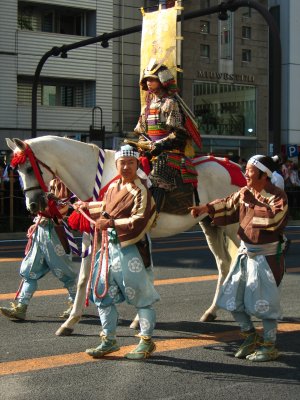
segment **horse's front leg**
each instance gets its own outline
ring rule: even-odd
[[[218,270],[218,279],[215,293],[213,301],[209,308],[203,314],[200,319],[201,322],[210,322],[215,320],[217,316],[217,307],[216,303],[219,295],[221,286],[225,279],[229,271],[231,263],[236,254],[237,248],[237,227],[235,226],[231,227],[232,234],[230,238],[225,234],[224,228],[212,225],[210,218],[206,218],[198,223],[199,224],[205,235],[209,247],[215,258]]]
[[[74,324],[78,323],[83,313],[84,307],[85,307],[86,291],[90,273],[91,265],[91,257],[90,255],[82,259],[80,270],[78,278],[77,289],[75,300],[69,317],[68,318],[55,333],[58,336],[67,336],[71,335],[74,329]],[[89,246],[90,240],[88,235],[83,235],[83,252]]]
[[[86,292],[87,285],[89,277],[91,265],[90,255],[82,260],[78,279],[76,296],[74,302],[70,315],[68,318],[55,333],[58,336],[67,336],[71,335],[74,329],[74,325],[79,322],[83,312],[85,306]]]

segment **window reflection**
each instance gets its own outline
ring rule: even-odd
[[[220,21],[220,32],[221,58],[231,60],[232,58],[232,13],[228,13],[228,19],[224,21]]]
[[[256,87],[248,85],[232,84],[213,82],[198,82],[194,82],[193,107],[197,122],[201,132],[206,135],[246,136],[256,136]]]

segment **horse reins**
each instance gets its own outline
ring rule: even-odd
[[[40,167],[40,164],[47,170],[52,174],[52,178],[53,180],[56,176],[53,170],[48,166],[40,160],[35,157],[35,159],[37,162],[37,166],[39,173],[41,179],[43,174]],[[39,185],[34,186],[24,189],[23,188],[23,193],[29,192],[29,191],[41,189],[43,191],[44,191],[39,182],[39,184]],[[37,179],[39,180],[35,172],[35,168],[34,171],[34,172]],[[30,162],[31,164],[31,161]]]
[[[32,186],[22,191],[25,193],[34,190],[40,189],[47,194],[48,189],[42,177],[42,172],[39,165],[40,164],[50,172],[54,179],[56,176],[52,169],[36,157],[27,142],[25,149],[19,154],[14,157],[11,163],[14,167],[25,162],[28,157],[36,178],[38,180],[39,186]],[[97,298],[102,298],[107,294],[108,288],[108,235],[107,230],[102,230],[101,252],[99,259],[99,265],[94,293]],[[101,185],[101,181],[104,161],[104,154],[100,152],[99,158],[96,179],[93,195],[94,198],[98,197]],[[95,268],[94,263],[97,248],[98,230],[96,227],[92,251],[91,271],[90,275],[86,300],[86,305],[88,305],[88,297],[91,287],[91,279]],[[103,293],[99,295],[97,291],[97,287],[101,276],[104,248],[106,257],[105,268],[105,284]],[[48,200],[48,203],[51,213],[54,213],[54,216],[62,216],[58,210],[54,200]],[[93,225],[95,225],[95,221],[90,218],[82,209],[77,210]],[[34,230],[31,233],[29,239],[30,239],[37,228],[40,221],[40,217]],[[73,205],[69,201],[69,204]],[[20,287],[17,293],[19,293]]]
[[[94,287],[93,290],[94,294],[97,299],[101,299],[104,298],[108,291],[108,274],[109,270],[108,259],[109,254],[108,247],[108,235],[107,230],[102,230],[102,236],[100,254],[98,264],[98,269]],[[88,284],[87,286],[85,306],[89,306],[89,296],[91,289],[91,283],[92,279],[95,269],[95,257],[97,249],[98,235],[98,228],[95,229],[94,238],[92,251],[91,258],[91,266]],[[104,251],[105,249],[105,274],[104,287],[103,291],[100,295],[97,290],[102,271],[103,265],[103,261]]]

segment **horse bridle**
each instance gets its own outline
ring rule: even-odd
[[[37,158],[31,149],[27,143],[27,153],[29,148],[30,149],[31,157],[27,156],[31,165],[33,169],[34,174],[39,183],[38,185],[29,187],[30,188],[22,189],[24,194],[33,190],[40,190],[45,193],[47,192],[45,183],[43,179],[43,173],[40,166],[41,164],[48,171],[52,174],[52,178],[53,180],[56,176],[55,174],[50,167]],[[34,163],[36,165],[36,169],[34,165]]]
[[[34,186],[24,189],[23,188],[23,193],[25,194],[30,191],[41,189],[39,190],[43,190],[42,189],[40,185],[36,186]]]

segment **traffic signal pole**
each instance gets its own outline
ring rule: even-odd
[[[272,48],[273,48],[271,64],[273,68],[273,77],[270,83],[273,87],[273,98],[271,99],[272,105],[271,109],[273,115],[269,116],[272,123],[272,129],[269,133],[269,143],[273,144],[273,148],[274,154],[280,154],[281,136],[281,45],[279,32],[275,21],[268,9],[256,1],[252,0],[228,0],[216,6],[204,9],[201,9],[178,15],[177,20],[182,21],[200,17],[217,13],[220,20],[227,19],[227,11],[234,12],[241,7],[247,7],[252,8],[258,11],[266,21],[269,27]],[[37,136],[37,91],[42,69],[47,60],[52,56],[57,57],[67,58],[67,53],[72,50],[92,44],[100,43],[103,48],[109,47],[109,40],[142,31],[142,25],[137,25],[130,28],[125,29],[102,34],[102,35],[59,47],[54,47],[43,55],[37,66],[34,77],[32,91],[32,122],[31,137],[34,138]]]

